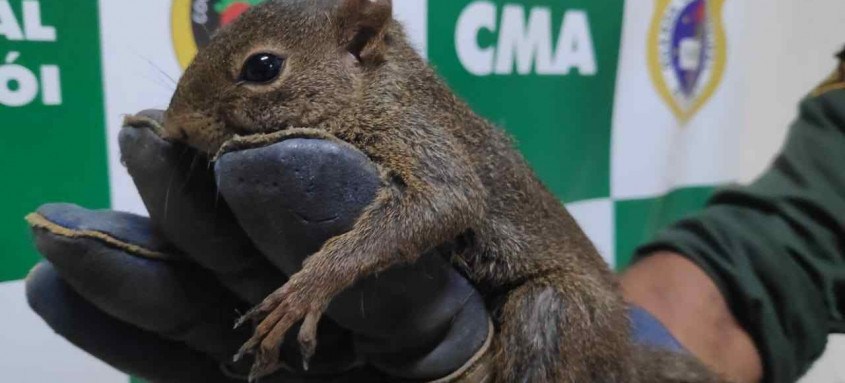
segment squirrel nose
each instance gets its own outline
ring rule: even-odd
[[[171,140],[186,142],[188,138],[188,134],[180,123],[178,117],[174,117],[175,113],[169,108],[165,113],[163,123],[165,138]]]
[[[164,138],[170,140],[184,143],[200,151],[210,155],[214,155],[224,142],[233,136],[226,128],[220,120],[204,113],[192,112],[185,113],[179,110],[170,109],[165,113],[164,126]]]

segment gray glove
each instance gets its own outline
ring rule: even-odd
[[[164,141],[157,134],[161,112],[145,112],[129,120],[119,139],[124,161],[149,211],[150,219],[111,211],[88,211],[72,205],[45,205],[30,217],[37,247],[47,260],[35,268],[26,285],[30,305],[60,334],[83,349],[119,369],[155,382],[229,382],[242,381],[250,361],[231,363],[231,357],[249,336],[249,330],[231,330],[236,317],[282,285],[324,241],[349,229],[382,184],[374,164],[352,147],[325,140],[297,138],[225,154],[212,167],[206,158],[181,144]],[[304,372],[293,330],[281,353],[287,367],[262,382],[303,382],[429,380],[443,377],[462,367],[482,346],[489,335],[489,318],[479,294],[446,260],[455,244],[443,244],[415,264],[400,267],[362,281],[334,299],[319,327],[317,352]]]

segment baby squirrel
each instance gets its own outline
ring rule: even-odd
[[[324,132],[351,143],[381,167],[386,184],[349,232],[333,238],[306,260],[301,270],[242,319],[258,322],[254,335],[239,353],[255,353],[253,376],[262,376],[279,367],[279,345],[290,327],[303,320],[299,340],[305,361],[314,353],[316,324],[333,297],[356,281],[397,264],[413,262],[428,249],[443,243],[459,243],[453,261],[484,295],[495,324],[494,356],[495,382],[709,382],[718,380],[692,360],[638,348],[629,341],[629,323],[615,277],[567,211],[537,178],[504,132],[480,117],[451,92],[408,43],[399,23],[393,20],[391,0],[272,0],[254,8],[217,34],[182,76],[165,118],[165,135],[212,155],[234,137],[301,129]]]

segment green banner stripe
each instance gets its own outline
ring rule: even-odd
[[[635,249],[653,237],[656,232],[677,220],[703,207],[715,188],[710,186],[678,189],[660,197],[633,200],[615,201],[616,257],[616,262],[617,269],[622,270],[628,265]]]
[[[4,76],[12,74],[16,80],[0,85],[0,116],[4,137],[0,142],[0,161],[4,170],[3,197],[0,203],[0,251],[3,255],[0,264],[0,282],[21,279],[40,258],[33,247],[28,228],[22,217],[44,203],[52,201],[69,201],[93,208],[109,207],[109,194],[99,30],[97,0],[66,2],[9,2],[23,35],[15,36],[0,36],[2,59],[13,59],[13,65],[5,61],[0,69],[5,71]],[[35,16],[34,7],[40,7],[40,18]],[[24,4],[28,4],[28,17],[24,17]]]
[[[428,51],[431,62],[456,93],[468,101],[474,110],[514,135],[522,152],[547,186],[565,202],[608,197],[610,173],[610,133],[624,1],[618,0],[596,2],[585,0],[527,0],[519,2],[508,1],[430,0],[429,5]]]

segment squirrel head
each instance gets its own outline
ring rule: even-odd
[[[272,0],[250,9],[237,20],[219,31],[212,39],[209,45],[199,52],[180,80],[165,116],[165,138],[182,141],[206,153],[214,154],[224,142],[235,135],[246,135],[276,131],[291,127],[313,127],[351,107],[362,93],[360,85],[367,71],[375,70],[384,63],[387,52],[394,40],[388,36],[388,28],[393,21],[391,0]]]

